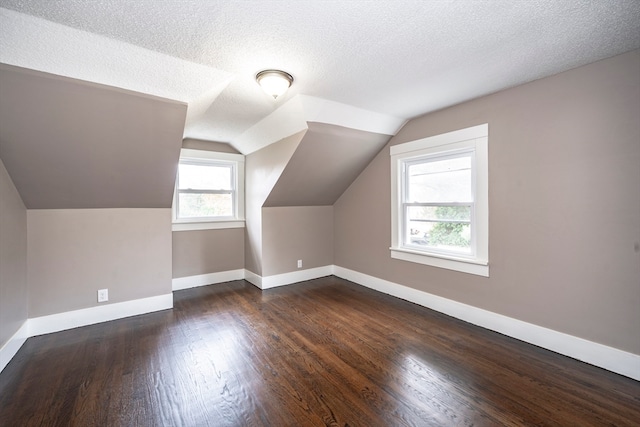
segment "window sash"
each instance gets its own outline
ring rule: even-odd
[[[185,220],[194,221],[201,220],[205,221],[216,220],[230,220],[238,217],[237,183],[237,170],[235,162],[212,160],[186,159],[181,159],[178,164],[205,166],[203,167],[223,168],[229,169],[230,177],[230,189],[194,189],[190,188],[180,189],[180,177],[179,168],[176,178],[176,190],[175,212],[176,220]],[[181,216],[180,194],[193,194],[197,195],[214,194],[231,194],[231,207],[232,215],[225,215]]]
[[[221,188],[217,189],[209,188],[180,188],[180,174],[178,169],[178,172],[176,182],[176,188],[180,191],[188,190],[205,191],[220,190],[235,191],[236,187],[236,178],[235,163],[233,162],[218,161],[212,160],[184,159],[179,160],[179,165],[190,165],[206,167],[228,169],[230,177],[230,188]]]
[[[470,258],[475,258],[476,254],[476,245],[474,216],[475,205],[472,203],[404,203],[402,206],[402,225],[401,247],[414,251],[424,252],[426,254],[431,254],[452,255],[457,257]],[[423,244],[417,244],[411,241],[410,227],[412,222],[422,222],[436,224],[461,224],[469,226],[469,250],[464,249],[456,250],[454,245],[447,248],[430,244],[427,242]],[[411,219],[409,211],[409,207],[468,207],[470,212],[469,220],[453,219],[441,218],[443,219]]]
[[[409,250],[433,254],[452,255],[458,257],[468,258],[472,259],[476,257],[476,246],[477,240],[475,234],[476,227],[475,220],[475,177],[476,171],[475,148],[466,148],[458,150],[443,153],[430,154],[408,159],[401,161],[402,174],[401,181],[401,235],[399,241],[401,247]],[[408,200],[409,198],[410,166],[436,162],[465,157],[470,157],[471,178],[469,184],[470,188],[471,200],[460,201],[418,202]],[[437,247],[429,244],[416,244],[411,242],[409,235],[411,221],[438,223],[453,223],[468,224],[470,229],[469,244],[469,250]],[[410,207],[466,207],[470,209],[470,220],[442,219],[410,219]]]
[[[469,183],[470,194],[468,199],[464,200],[453,200],[455,199],[442,200],[431,202],[436,204],[451,203],[473,203],[475,199],[474,189],[475,187],[475,151],[472,147],[443,153],[430,154],[408,159],[402,161],[402,192],[401,200],[405,203],[409,203],[413,202],[420,203],[431,203],[428,201],[422,201],[418,202],[409,200],[410,194],[410,175],[409,171],[411,167],[426,164],[433,163],[456,159],[469,158],[470,162],[471,181]],[[459,170],[445,172],[437,172],[431,175],[458,172]]]
[[[406,218],[412,221],[421,222],[435,222],[458,223],[462,223],[469,224],[473,222],[473,210],[474,204],[470,203],[403,203],[403,209]],[[454,219],[438,218],[440,219],[409,218],[409,209],[407,209],[411,207],[470,207],[471,217],[469,220]]]

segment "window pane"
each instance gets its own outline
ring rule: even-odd
[[[232,190],[232,166],[218,166],[190,164],[179,163],[179,189],[191,189],[202,190],[206,189],[213,190]]]
[[[471,230],[470,226],[471,206],[441,206],[435,207],[409,206],[407,210],[407,222],[405,244],[418,247],[435,249],[448,252],[471,253]]]
[[[414,221],[433,222],[452,221],[469,222],[471,219],[471,206],[409,206],[408,209],[409,218]]]
[[[429,202],[433,203],[444,202],[472,202],[471,179],[471,155],[467,154],[460,157],[450,158],[420,162],[407,163],[407,177],[406,202]]]
[[[186,218],[213,217],[226,217],[233,216],[233,203],[231,194],[179,194],[179,218]]]

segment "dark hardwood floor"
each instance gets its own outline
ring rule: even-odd
[[[244,280],[175,292],[175,309],[30,338],[0,375],[0,426],[447,426],[633,426],[640,425],[640,382],[593,367],[334,277],[329,277],[261,292]]]

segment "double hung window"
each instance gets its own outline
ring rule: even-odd
[[[391,147],[392,175],[392,234],[391,257],[399,259],[488,276],[488,180],[487,171],[488,125],[482,125],[463,130],[410,142]]]
[[[174,230],[176,229],[175,224],[183,224],[210,223],[199,228],[221,228],[242,226],[244,197],[243,187],[244,161],[241,155],[182,149],[176,180],[173,209],[174,217]],[[183,225],[176,228],[195,229],[194,225],[188,226]]]

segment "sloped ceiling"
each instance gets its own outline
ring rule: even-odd
[[[29,208],[169,207],[180,141],[184,137],[227,143],[245,155],[319,124],[312,127],[268,201],[274,205],[329,203],[370,154],[379,149],[383,136],[394,135],[409,118],[640,47],[640,1],[530,0],[526,1],[496,0],[467,2],[454,0],[335,1],[131,0],[0,0],[0,119],[0,156]],[[256,72],[269,68],[281,68],[295,76],[293,87],[276,101],[262,92],[254,80]],[[304,160],[305,156],[328,156],[326,147],[333,147],[333,180],[321,175],[321,168]],[[363,139],[338,128],[373,134]]]
[[[491,0],[485,1],[355,0],[351,1],[175,0],[0,0],[0,62],[188,102],[189,114],[184,136],[235,144],[238,137],[298,93],[337,102],[405,120],[464,101],[640,47],[640,2],[636,0],[596,1],[572,0]],[[255,73],[266,68],[282,68],[296,78],[288,94],[274,102],[255,84]]]
[[[85,208],[166,208],[171,206],[176,172],[187,108],[185,103],[150,96],[114,88],[0,64],[0,155],[15,185],[28,209]]]
[[[264,204],[265,207],[286,206],[311,206],[332,205],[387,142],[390,136],[321,123],[308,123],[308,129]]]
[[[182,60],[178,58],[98,35],[30,16],[0,8],[0,62],[21,67],[92,82],[183,102],[189,104],[187,124],[198,122],[212,103],[233,78],[232,74],[203,65]]]

